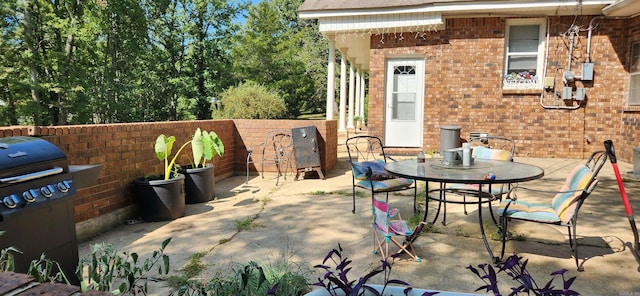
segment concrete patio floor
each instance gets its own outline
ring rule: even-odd
[[[351,214],[351,172],[345,161],[347,156],[340,152],[338,164],[330,171],[325,173],[327,179],[305,179],[294,181],[292,174],[275,187],[275,174],[267,174],[264,179],[253,175],[246,185],[244,176],[235,176],[216,183],[216,199],[208,203],[188,205],[185,217],[166,222],[146,222],[121,226],[79,245],[80,257],[90,253],[90,245],[103,242],[114,244],[119,251],[138,252],[142,257],[149,256],[167,238],[173,238],[166,251],[171,259],[171,274],[178,274],[191,255],[198,253],[205,254],[201,261],[208,267],[199,277],[207,280],[219,272],[231,272],[231,267],[245,264],[252,261],[271,265],[282,259],[303,264],[312,270],[313,265],[320,264],[327,252],[341,244],[347,256],[353,260],[351,275],[356,278],[378,264],[381,256],[372,254],[371,213],[368,195],[356,198],[357,209],[355,214]],[[640,295],[640,266],[630,250],[633,237],[611,166],[608,162],[600,173],[600,184],[581,209],[578,221],[578,234],[580,238],[579,261],[584,267],[585,272],[577,272],[567,240],[565,227],[512,222],[509,230],[525,236],[525,241],[508,241],[506,254],[516,252],[529,261],[528,268],[541,286],[550,279],[549,273],[563,268],[568,269],[567,277],[578,276],[571,288],[585,295]],[[407,256],[402,256],[394,262],[391,278],[407,280],[413,287],[472,293],[484,283],[464,267],[489,262],[490,259],[480,238],[477,217],[477,206],[468,206],[468,215],[463,214],[462,206],[449,204],[447,208],[447,226],[436,223],[434,232],[423,233],[414,243],[423,262],[416,262]],[[565,159],[545,159],[516,157],[515,161],[538,165],[545,170],[545,177],[521,186],[559,189],[569,171],[583,160]],[[640,182],[627,173],[633,169],[630,164],[618,163],[626,179],[626,189],[636,214],[640,215]],[[391,196],[390,202],[401,210],[405,218],[412,215],[412,200],[408,195]],[[167,295],[171,292],[164,281],[150,283],[150,295]],[[238,233],[235,222],[255,218],[256,227]],[[514,283],[502,274],[500,278],[503,293],[508,295],[507,287]],[[500,241],[489,241],[494,253],[499,254]],[[431,218],[437,203],[429,202]],[[491,217],[484,212],[485,224],[491,224]],[[374,278],[370,283],[381,283],[381,278]],[[560,279],[555,279],[556,286],[561,285]],[[316,275],[311,273],[310,280],[316,279]],[[540,198],[520,195],[520,198]]]

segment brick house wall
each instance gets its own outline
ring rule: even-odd
[[[638,145],[639,108],[625,106],[628,93],[630,42],[640,40],[640,18],[626,19],[613,19],[599,18],[594,21],[595,28],[592,32],[590,58],[594,65],[594,80],[588,82],[577,81],[576,86],[586,88],[586,100],[578,110],[543,108],[555,104],[553,93],[545,93],[541,101],[542,90],[502,90],[507,18],[499,17],[461,18],[447,19],[445,30],[434,32],[372,35],[370,43],[369,102],[369,134],[384,136],[384,113],[385,60],[394,57],[420,57],[425,59],[423,150],[439,151],[440,126],[461,126],[461,138],[468,139],[469,133],[481,131],[512,138],[516,141],[516,156],[543,157],[584,158],[594,151],[603,149],[602,142],[607,139],[613,139],[620,158],[628,161],[633,158],[633,147]],[[569,48],[563,35],[574,22],[582,29],[588,28],[593,16],[549,17],[548,27],[550,34],[546,76],[555,76],[555,92],[562,89],[562,73],[568,69]],[[587,31],[581,30],[575,39],[571,69],[577,76],[581,75],[581,65],[586,59]]]
[[[337,122],[321,120],[204,120],[196,121],[109,124],[41,127],[31,126],[0,127],[0,137],[21,136],[33,136],[48,140],[64,151],[71,165],[102,164],[102,168],[96,185],[79,190],[74,202],[76,225],[79,240],[83,240],[122,223],[127,219],[136,218],[133,181],[137,178],[147,175],[157,174],[163,171],[163,163],[157,159],[153,148],[158,135],[163,134],[176,137],[172,157],[183,143],[190,140],[196,128],[216,132],[225,145],[225,156],[213,159],[216,181],[235,175],[245,175],[247,146],[256,146],[263,141],[266,131],[274,129],[290,129],[294,127],[313,126],[317,128],[322,168],[325,173],[337,163]],[[187,151],[183,151],[180,155],[191,155],[190,147],[186,147]],[[275,171],[275,167],[265,167],[265,171]],[[189,158],[184,158],[180,163],[189,163]],[[253,166],[252,171],[259,169]]]

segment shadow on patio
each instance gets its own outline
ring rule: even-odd
[[[328,251],[340,243],[353,262],[353,276],[358,275],[379,264],[380,256],[372,254],[371,213],[368,196],[364,193],[357,201],[356,213],[351,215],[351,172],[342,156],[335,167],[326,174],[326,180],[312,179],[293,180],[293,176],[281,181],[281,185],[275,186],[275,174],[252,178],[246,185],[244,176],[231,177],[216,184],[217,198],[209,203],[188,205],[186,216],[170,222],[140,223],[122,226],[80,245],[80,257],[89,253],[89,245],[102,242],[113,243],[120,251],[134,251],[145,257],[158,247],[165,238],[174,237],[166,252],[171,256],[172,274],[186,263],[192,254],[205,253],[202,262],[208,267],[200,276],[205,280],[220,272],[228,272],[234,263],[244,264],[251,261],[267,264],[285,258],[290,261],[305,264],[310,268],[321,261]],[[516,252],[529,261],[528,268],[541,285],[547,282],[551,272],[564,268],[569,269],[568,276],[578,276],[572,288],[585,295],[628,295],[640,292],[638,264],[628,247],[633,238],[620,196],[611,165],[606,163],[600,174],[601,183],[581,208],[578,226],[580,263],[584,264],[585,272],[578,273],[567,242],[566,227],[511,223],[512,230],[525,236],[525,241],[508,241],[506,253]],[[391,277],[406,280],[415,287],[473,293],[483,283],[464,267],[489,262],[489,257],[479,236],[476,206],[468,207],[469,214],[465,216],[460,205],[448,205],[447,226],[436,223],[435,232],[423,233],[415,243],[418,255],[424,259],[419,263],[402,256],[396,260]],[[544,178],[526,183],[530,187],[559,188],[568,172],[581,160],[519,158],[514,160],[537,165],[545,170]],[[633,205],[640,212],[640,182],[628,178],[625,184]],[[407,217],[411,215],[412,199],[407,196],[394,196],[389,199]],[[153,295],[168,295],[169,291],[164,282],[152,283],[150,290]],[[255,228],[237,233],[236,222],[255,218]],[[499,241],[489,241],[495,253],[499,251]],[[631,170],[629,165],[620,163],[623,174]],[[430,217],[438,204],[430,201]],[[484,224],[491,224],[491,219],[487,212]],[[505,276],[500,282],[505,285],[511,284]]]

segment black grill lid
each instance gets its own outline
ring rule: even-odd
[[[52,143],[39,138],[20,136],[10,137],[0,138],[0,179],[50,170],[51,171],[68,172],[68,161],[65,153]],[[4,183],[0,185],[6,185],[6,179]]]

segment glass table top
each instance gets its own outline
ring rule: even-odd
[[[544,174],[544,170],[538,166],[515,162],[491,160],[475,160],[473,164],[469,166],[455,165],[444,165],[441,159],[434,158],[430,159],[426,159],[425,163],[418,163],[416,159],[410,159],[387,163],[384,168],[391,173],[399,176],[418,180],[451,183],[485,184],[496,183],[511,183],[522,182],[541,178]],[[490,180],[484,179],[491,173],[495,176],[495,180]]]

